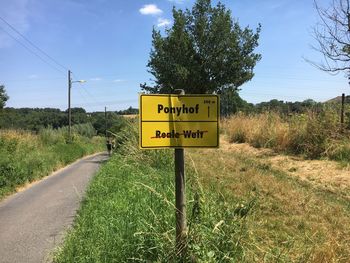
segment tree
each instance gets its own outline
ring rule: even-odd
[[[230,89],[235,90],[254,76],[253,69],[257,62],[261,59],[261,55],[253,52],[258,45],[259,34],[261,29],[260,23],[255,33],[248,27],[242,29],[237,22],[232,20],[231,11],[226,9],[224,5],[219,3],[213,8],[210,0],[197,0],[192,9],[183,11],[173,8],[173,26],[165,31],[166,36],[162,36],[161,32],[153,29],[152,38],[152,48],[148,65],[149,71],[155,78],[155,86],[149,86],[145,83],[140,85],[143,90],[152,93],[173,93],[175,89],[184,89],[186,93],[195,94],[211,93],[215,92],[220,93],[224,90]]]
[[[221,116],[225,116],[225,117],[236,113],[240,111],[243,112],[249,112],[253,111],[253,104],[251,104],[247,102],[241,98],[236,90],[230,89],[225,89],[220,95],[220,112]]]
[[[350,5],[349,0],[332,0],[330,6],[326,8],[320,6],[317,0],[314,0],[315,8],[319,16],[320,20],[313,29],[313,37],[315,38],[317,45],[311,47],[322,54],[324,58],[324,61],[318,63],[312,62],[308,60],[311,64],[324,71],[332,73],[346,72],[350,76],[349,72],[350,68]]]
[[[0,85],[0,109],[4,108],[5,105],[7,100],[9,99],[9,96],[6,94],[5,87],[4,85]]]

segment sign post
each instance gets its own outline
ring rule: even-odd
[[[184,149],[180,148],[175,149],[175,201],[176,209],[175,213],[176,219],[176,255],[181,255],[185,254],[186,243],[187,235],[187,230],[186,207],[186,197],[185,174],[185,168],[184,153]],[[185,95],[184,90],[180,90],[180,95]]]
[[[179,95],[170,94],[144,94],[140,95],[140,129],[139,144],[141,149],[175,148],[175,193],[176,209],[175,213],[176,217],[176,255],[181,258],[186,252],[187,225],[186,218],[186,202],[184,148],[214,148],[219,147],[219,97],[216,95],[185,95],[182,89]]]
[[[186,196],[185,191],[186,193],[185,182],[185,172],[184,167],[185,169],[184,156],[184,149],[175,149],[175,191],[176,209],[175,213],[176,219],[176,254],[179,255],[183,254],[186,246],[187,231],[186,208]]]

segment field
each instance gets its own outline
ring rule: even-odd
[[[188,225],[189,229],[187,242],[188,248],[182,259],[174,251],[175,230],[174,201],[174,175],[173,150],[153,151],[140,151],[137,146],[137,128],[132,124],[120,137],[123,141],[118,151],[93,180],[74,224],[74,228],[70,230],[64,244],[55,252],[55,262],[251,262],[348,262],[350,255],[350,229],[349,184],[339,183],[327,174],[331,171],[335,178],[347,178],[349,169],[344,163],[321,160],[307,160],[301,156],[297,157],[276,154],[274,150],[253,148],[247,144],[232,144],[229,137],[223,131],[220,149],[196,149],[186,150],[187,204]],[[315,172],[305,173],[309,168]]]
[[[350,163],[350,124],[340,125],[338,112],[331,108],[327,108],[319,112],[309,112],[302,114],[294,114],[289,116],[281,115],[271,112],[247,115],[243,114],[238,114],[224,120],[222,126],[223,132],[227,135],[229,142],[242,143],[248,143],[257,148],[270,148],[277,152],[295,155],[301,155],[306,158],[313,159],[325,158],[340,161],[346,165]]]
[[[73,139],[71,143],[67,143],[68,139],[67,134],[67,128],[57,130],[49,129],[43,129],[37,134],[28,131],[14,130],[0,130],[0,199],[13,192],[20,187],[39,179],[85,155],[104,150],[104,143],[102,137],[94,137],[95,132],[91,125],[77,125],[73,127]]]

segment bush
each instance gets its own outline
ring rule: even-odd
[[[40,139],[43,143],[47,145],[52,144],[61,143],[65,142],[65,137],[63,132],[59,130],[55,130],[51,128],[53,127],[48,127],[50,128],[42,129],[39,132]]]

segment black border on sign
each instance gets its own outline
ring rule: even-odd
[[[142,149],[162,149],[171,148],[175,149],[192,148],[218,148],[219,146],[219,129],[220,107],[220,99],[219,95],[209,94],[190,94],[184,95],[170,94],[140,94],[139,97],[139,103],[140,107],[139,112],[139,147]],[[217,99],[217,121],[142,121],[142,97],[147,97],[145,96],[167,97],[216,97]],[[214,146],[153,146],[147,147],[142,145],[142,122],[167,122],[165,123],[174,122],[216,122],[217,124],[217,132],[216,145]]]

